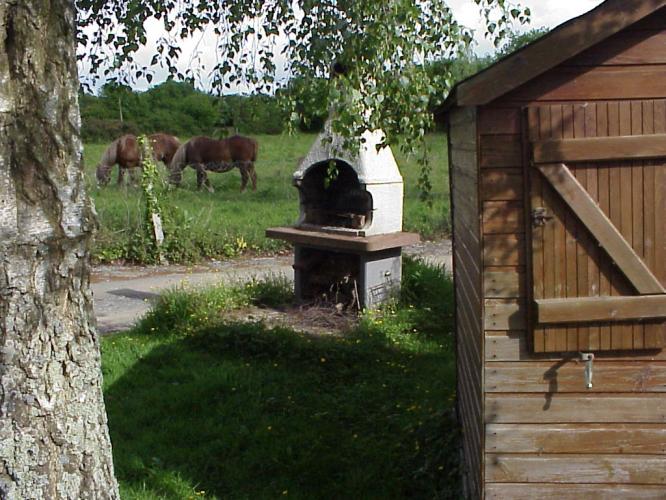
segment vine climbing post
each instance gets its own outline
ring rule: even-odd
[[[156,163],[153,157],[153,150],[148,137],[143,133],[138,139],[142,155],[141,165],[142,169],[141,185],[146,205],[145,212],[145,222],[147,232],[153,244],[153,254],[157,262],[161,263],[165,263],[166,261],[161,248],[164,241],[164,235],[162,221],[162,212],[156,189],[159,182],[159,176]]]

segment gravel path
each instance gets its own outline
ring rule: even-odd
[[[158,297],[161,291],[178,286],[194,287],[220,283],[244,282],[254,277],[261,278],[271,275],[283,275],[293,280],[292,255],[282,255],[274,257],[246,258],[219,262],[215,261],[199,266],[101,266],[94,268],[92,276],[92,285],[94,296],[94,308],[97,319],[98,329],[102,334],[129,328],[150,309],[151,301]],[[434,242],[422,242],[404,249],[405,254],[419,257],[430,263],[444,266],[451,270],[451,243],[448,239]]]

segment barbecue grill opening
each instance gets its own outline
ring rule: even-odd
[[[324,303],[341,304],[346,308],[359,308],[361,301],[360,292],[361,264],[359,255],[318,249],[302,247],[297,250],[298,258],[293,268],[301,278],[297,280],[298,296],[303,300]]]
[[[309,168],[302,180],[296,184],[300,192],[302,215],[301,224],[325,227],[334,227],[354,229],[362,229],[368,226],[372,220],[373,201],[370,193],[362,186],[354,169],[348,164],[339,160],[331,160],[317,163]],[[332,161],[338,174],[329,179],[328,172]]]

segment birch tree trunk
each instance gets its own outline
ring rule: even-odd
[[[79,138],[78,81],[75,59],[75,12],[73,0],[0,0],[0,497],[13,499],[46,498],[118,498],[102,392],[99,345],[92,319],[92,301],[89,286],[89,244],[95,221],[94,209],[85,191],[82,167],[82,146]]]

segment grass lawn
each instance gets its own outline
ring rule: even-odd
[[[164,204],[169,212],[171,223],[166,226],[168,260],[175,262],[195,261],[207,257],[231,257],[248,250],[263,252],[284,248],[285,244],[264,238],[264,230],[268,227],[295,223],[298,212],[298,194],[290,179],[300,159],[306,154],[315,138],[313,134],[298,134],[294,136],[258,136],[260,150],[256,168],[259,180],[257,192],[239,193],[240,177],[237,171],[224,174],[209,174],[216,193],[197,192],[194,170],[187,169],[182,188],[164,193]],[[138,238],[143,219],[141,192],[137,187],[115,187],[116,169],[109,187],[98,189],[95,182],[94,168],[107,145],[87,144],[84,151],[88,185],[99,215],[100,229],[95,240],[93,254],[97,261],[127,260],[146,261],[145,242]],[[431,207],[419,200],[418,182],[419,168],[414,158],[404,158],[399,152],[395,153],[405,181],[404,225],[406,230],[416,231],[428,239],[446,233],[449,227],[448,186],[445,135],[433,134],[429,138],[433,170],[431,175],[433,203]]]
[[[164,297],[135,330],[101,339],[106,401],[116,470],[124,499],[188,498],[253,499],[272,498],[457,498],[457,432],[450,416],[455,385],[452,339],[452,283],[442,270],[407,260],[401,300],[380,312],[364,315],[358,327],[342,336],[313,337],[259,323],[241,323],[228,320],[228,311],[252,304],[278,304],[291,301],[291,293],[284,283],[266,282],[194,292],[174,291]]]

